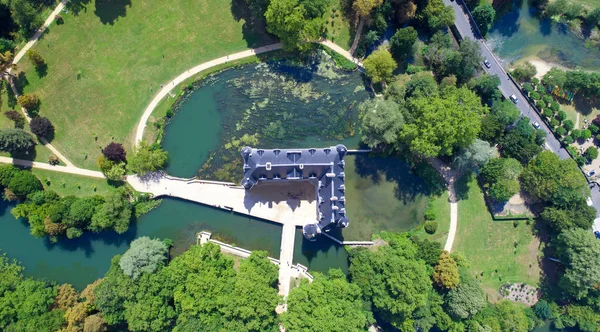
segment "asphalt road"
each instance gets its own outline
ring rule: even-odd
[[[490,61],[492,67],[488,68],[482,64],[482,68],[491,75],[497,75],[500,79],[501,83],[499,88],[505,98],[509,99],[509,96],[514,94],[520,100],[516,104],[522,115],[528,117],[532,123],[537,122],[546,133],[546,139],[545,148],[556,154],[562,159],[568,159],[570,156],[543,121],[539,116],[530,106],[519,88],[509,79],[507,74],[500,62],[495,56],[485,42],[485,39],[481,38],[476,27],[472,26],[469,17],[461,5],[463,0],[444,0],[445,4],[452,7],[455,13],[455,26],[463,38],[468,38],[477,41],[480,45],[482,57]],[[597,218],[593,226],[594,230],[600,230],[600,185],[595,185],[591,187],[591,196],[593,204],[597,211]]]

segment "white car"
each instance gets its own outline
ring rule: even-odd
[[[488,68],[491,68],[491,64],[488,59],[486,59],[483,61],[484,65]]]
[[[536,121],[532,123],[532,125],[535,129],[539,129],[540,128],[540,124]]]
[[[509,99],[515,103],[515,104],[518,103],[518,99],[516,95],[512,94],[509,98],[511,98]]]

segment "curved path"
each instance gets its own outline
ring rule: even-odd
[[[48,27],[55,19],[58,14],[62,11],[68,1],[69,0],[62,0],[56,7],[48,17],[45,21],[43,25],[38,29],[34,35],[22,49],[18,52],[13,60],[13,64],[17,64],[23,57],[28,50],[33,47]],[[51,144],[43,138],[39,140],[49,149],[61,160],[69,167],[75,167],[70,161]],[[18,97],[18,92],[12,80],[9,80],[11,88],[14,94]],[[29,123],[31,119],[24,108],[22,108],[22,112]]]
[[[96,178],[105,178],[104,174],[98,171],[94,171],[86,169],[79,168],[74,166],[55,166],[45,163],[6,157],[0,157],[0,163],[12,164],[15,165],[30,168],[35,168],[65,173]]]
[[[143,134],[149,118],[162,99],[180,84],[184,81],[201,72],[207,69],[232,61],[275,50],[281,49],[282,43],[277,43],[232,54],[209,61],[196,66],[184,72],[168,83],[158,92],[144,111],[136,129],[135,142],[136,145],[143,140]],[[334,43],[328,40],[319,41],[319,43],[333,50],[359,66],[362,67],[362,63],[355,58],[346,50]]]
[[[137,145],[143,138],[143,133],[150,116],[161,100],[170,92],[181,83],[204,70],[232,61],[279,49],[282,47],[282,43],[277,43],[253,49],[225,56],[203,63],[192,68],[181,74],[171,81],[169,82],[159,91],[145,110],[137,127],[135,138],[135,144]]]

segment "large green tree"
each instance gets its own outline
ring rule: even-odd
[[[477,139],[466,148],[462,149],[458,154],[456,154],[452,162],[452,167],[460,172],[464,172],[468,170],[477,170],[487,164],[489,160],[496,155],[496,150],[488,142]]]
[[[416,260],[415,256],[417,252],[415,245],[408,239],[404,237],[397,237],[389,240],[389,246],[383,247],[374,252],[364,248],[358,248],[351,251],[350,256],[351,265],[349,270],[352,282],[360,287],[366,300],[372,303],[373,309],[381,318],[398,328],[408,325],[412,325],[412,315],[415,310],[425,305],[428,293],[431,288],[431,281],[425,263],[421,260]]]
[[[508,158],[497,158],[492,160],[482,168],[481,175],[483,182],[484,188],[488,190],[491,197],[498,202],[507,202],[511,197],[519,192],[520,186],[518,179],[523,167],[521,165],[516,159]]]
[[[368,323],[372,320],[370,311],[363,306],[360,288],[356,285],[346,281],[346,276],[339,270],[329,270],[328,276],[315,272],[313,283],[303,280],[298,287],[291,290],[287,300],[288,310],[282,317],[282,324],[287,330],[294,331],[358,331],[366,329]]]
[[[404,118],[399,105],[390,99],[368,99],[362,103],[359,107],[362,119],[361,138],[369,147],[374,148],[381,146],[393,147],[397,144],[400,131],[404,122]]]
[[[165,165],[167,161],[167,152],[157,147],[152,147],[142,141],[136,149],[134,156],[130,160],[128,166],[132,171],[138,174],[143,175],[149,172],[154,172],[162,169]]]
[[[393,71],[397,68],[397,64],[393,58],[390,52],[385,48],[381,47],[369,55],[363,62],[366,73],[375,83],[381,82],[385,85],[392,77]]]
[[[486,73],[480,76],[469,81],[469,87],[475,91],[482,99],[484,101],[490,103],[494,100],[500,98],[502,94],[498,88],[500,84],[500,80],[497,75],[490,75]]]
[[[465,148],[474,142],[480,130],[482,113],[486,112],[478,96],[468,88],[446,88],[440,97],[426,98],[411,98],[407,104],[411,119],[404,125],[400,136],[403,142],[413,154],[425,157],[447,156],[452,155],[455,149]]]
[[[362,17],[367,17],[371,14],[372,10],[383,3],[383,0],[354,0],[352,6],[352,7],[357,14]]]
[[[544,151],[531,160],[521,175],[522,184],[525,190],[529,192],[534,199],[565,208],[585,200],[589,194],[589,189],[586,181],[576,164],[572,159],[562,160],[556,155],[549,151]]]
[[[564,266],[565,270],[560,279],[559,285],[564,292],[568,295],[580,299],[586,297],[590,291],[596,287],[600,282],[600,241],[597,240],[592,232],[587,229],[567,229],[560,234],[552,243],[556,253],[557,257]]]
[[[27,132],[22,129],[16,128],[10,128],[8,129],[0,130],[0,151],[7,152],[11,154],[18,154],[30,152],[35,147],[36,143],[32,136]]]
[[[303,4],[297,0],[271,0],[265,15],[268,31],[278,36],[281,40],[285,49],[290,50],[296,49],[305,50],[311,47],[309,43],[318,39],[324,31],[325,27],[325,20],[321,15],[312,19]]]
[[[168,253],[168,248],[163,242],[157,239],[151,239],[148,237],[141,237],[131,242],[129,249],[124,253],[119,262],[119,265],[123,271],[124,274],[135,280],[145,273],[152,273],[161,266],[165,265]]]
[[[461,283],[455,288],[450,290],[446,295],[445,300],[448,312],[453,317],[462,319],[466,319],[474,315],[486,306],[486,303],[483,292],[478,282],[472,278],[468,278],[468,280],[461,280]]]
[[[409,26],[405,28],[401,28],[397,30],[390,40],[390,46],[392,53],[397,59],[402,60],[409,58],[413,53],[413,46],[418,36],[417,32],[414,28]]]
[[[472,11],[472,15],[477,24],[477,25],[483,36],[486,36],[491,26],[494,21],[496,12],[495,11],[491,4],[485,3],[478,6]]]
[[[429,0],[421,15],[422,19],[426,22],[428,27],[432,30],[438,30],[453,24],[455,19],[454,12],[450,6],[445,6],[442,0]]]

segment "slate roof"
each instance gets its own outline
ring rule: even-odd
[[[333,225],[340,227],[347,227],[349,223],[345,208],[345,175],[344,170],[345,164],[343,159],[347,152],[347,148],[343,145],[339,145],[326,148],[294,149],[262,149],[247,147],[242,148],[241,153],[244,160],[242,185],[248,190],[263,181],[312,181],[315,185],[317,204],[316,218],[315,223],[309,223],[304,226],[303,233],[307,239],[313,240],[320,234],[322,230]]]

